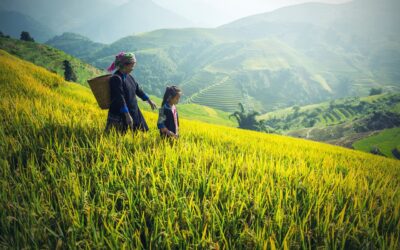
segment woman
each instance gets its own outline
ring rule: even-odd
[[[147,101],[153,110],[157,108],[156,104],[152,101],[148,97],[139,86],[138,82],[130,75],[136,63],[136,59],[134,53],[129,53],[121,52],[116,56],[115,60],[108,69],[109,73],[115,71],[110,80],[110,92],[111,102],[108,114],[106,128],[106,132],[109,132],[113,128],[124,134],[127,130],[129,128],[134,131],[136,130],[147,131],[148,127],[144,118],[138,106],[137,100],[136,96],[140,97],[143,101]]]

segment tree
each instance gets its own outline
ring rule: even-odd
[[[10,38],[10,36],[5,34],[1,31],[0,32],[0,37],[6,38]]]
[[[69,61],[68,60],[64,60],[63,62],[64,70],[64,77],[66,81],[71,81],[76,82],[77,80],[77,78],[75,72],[74,72],[72,67]]]
[[[260,115],[259,114],[259,113],[254,111],[250,112],[245,111],[244,107],[242,103],[239,103],[240,110],[233,113],[228,117],[235,117],[238,122],[240,128],[252,130],[263,131],[265,130],[265,126],[264,122],[260,121],[257,121],[256,116]]]
[[[371,96],[374,95],[378,95],[383,93],[383,89],[381,88],[371,88],[369,95]]]
[[[292,107],[293,111],[296,113],[298,113],[300,111],[300,107],[297,105],[296,105]]]
[[[31,42],[34,42],[34,39],[30,36],[29,32],[25,31],[22,31],[20,36],[20,40]]]

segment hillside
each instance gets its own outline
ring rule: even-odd
[[[400,129],[398,126],[397,128],[387,129],[366,138],[364,138],[353,143],[352,145],[355,149],[376,154],[388,156],[394,158],[400,159]]]
[[[0,110],[3,120],[0,124],[0,180],[1,185],[0,206],[0,245],[6,248],[47,247],[54,248],[233,248],[359,248],[381,248],[396,249],[399,245],[400,196],[397,191],[400,184],[400,165],[397,161],[325,144],[208,124],[181,119],[181,137],[176,144],[161,140],[155,126],[157,117],[155,113],[143,112],[150,126],[150,132],[123,136],[103,134],[105,112],[98,109],[93,98],[85,87],[63,81],[60,76],[0,51]]]
[[[73,33],[66,32],[61,35],[53,37],[45,43],[50,46],[55,47],[75,57],[82,59],[83,61],[87,61],[87,56],[105,47],[106,45],[98,43],[92,41],[88,38],[84,36]]]
[[[10,38],[0,37],[0,49],[5,51],[18,57],[31,62],[37,65],[44,67],[50,71],[55,72],[61,76],[64,76],[64,70],[63,61],[68,59],[77,77],[77,82],[83,85],[88,85],[87,80],[105,73],[100,70],[72,56],[67,54],[62,51],[43,44],[28,42]]]
[[[397,9],[397,0],[369,0],[335,5],[317,3],[301,4],[258,15],[248,17],[214,29],[166,29],[128,36],[90,54],[84,56],[85,60],[103,69],[110,64],[114,55],[123,50],[135,51],[138,55],[139,63],[136,71],[138,79],[148,87],[147,91],[157,96],[162,94],[157,90],[167,82],[174,82],[183,86],[186,94],[185,99],[186,103],[198,103],[230,112],[235,110],[238,102],[244,103],[246,107],[262,112],[267,112],[295,105],[305,105],[340,98],[355,96],[366,96],[371,88],[382,87],[386,91],[400,91],[400,42]],[[74,49],[70,46],[69,50],[72,54]],[[53,46],[60,47],[55,42]]]
[[[288,108],[271,112],[258,116],[258,120],[263,120],[267,126],[269,131],[276,133],[313,140],[326,142],[332,144],[353,148],[354,143],[391,128],[400,127],[400,108],[399,110],[400,97],[400,93],[386,93],[382,94],[359,98],[348,98],[333,100],[329,102],[304,106],[295,106]],[[354,147],[367,152],[373,152],[376,148],[380,149],[379,145],[370,143],[369,145],[364,143],[364,147]],[[398,143],[396,137],[385,137],[390,145],[394,144],[391,150],[395,148]],[[394,157],[394,155],[385,149],[383,154],[389,157]]]

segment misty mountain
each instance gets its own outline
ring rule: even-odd
[[[164,28],[176,28],[187,27],[191,25],[191,22],[178,15],[157,5],[150,0],[131,0],[131,1],[110,10],[102,15],[92,18],[81,26],[73,30],[75,32],[91,38],[92,40],[105,43],[109,43],[115,41],[120,38],[136,33],[154,30]]]
[[[29,16],[47,25],[59,34],[60,34],[66,31],[72,30],[76,27],[83,25],[89,19],[102,14],[111,9],[118,6],[111,1],[103,0],[70,0],[66,1],[62,0],[2,0],[0,3],[0,10],[16,11]]]
[[[150,0],[132,0],[122,5],[120,5],[109,0],[72,0],[68,1],[58,0],[35,0],[34,2],[26,0],[2,0],[0,3],[0,10],[13,11],[17,11],[23,14],[31,17],[47,25],[57,33],[54,34],[61,34],[65,32],[71,32],[80,34],[89,37],[91,40],[104,43],[109,43],[121,38],[135,33],[149,31],[162,28],[178,28],[192,26],[191,22],[167,9],[162,8]],[[7,25],[7,30],[13,30],[13,26],[7,23],[2,26]]]
[[[185,93],[182,101],[198,103],[229,111],[236,110],[238,101],[244,103],[250,108],[261,111],[268,111],[297,104],[302,105],[350,96],[366,96],[372,87],[383,87],[385,91],[400,91],[400,42],[398,28],[394,23],[398,18],[395,8],[399,5],[393,0],[369,0],[357,1],[339,5],[319,4],[302,4],[242,19],[215,29],[164,29],[123,38],[86,56],[87,60],[98,67],[105,68],[112,62],[114,55],[121,51],[133,51],[137,54],[138,64],[135,73],[146,90],[159,96],[167,84],[174,83],[181,85]]]
[[[30,17],[26,15],[17,12],[11,11],[0,11],[0,30],[5,34],[15,38],[20,38],[21,31],[26,31],[30,33],[30,34],[36,41],[43,42],[47,40],[51,37],[55,35],[55,33],[52,29]]]
[[[61,35],[53,37],[45,43],[51,46],[55,47],[69,54],[84,60],[86,60],[88,56],[105,47],[106,45],[99,43],[94,42],[88,38],[84,36],[78,34],[66,32]]]

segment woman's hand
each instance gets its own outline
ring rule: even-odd
[[[163,133],[167,136],[172,138],[174,139],[178,139],[178,136],[174,133],[171,131],[170,131],[166,128],[162,128],[161,131]]]
[[[148,102],[152,109],[152,110],[157,109],[157,105],[151,100],[150,99],[146,102]]]
[[[130,129],[134,129],[133,128],[134,123],[133,125],[133,119],[129,113],[125,113],[125,116],[126,122]]]
[[[168,135],[172,138],[174,139],[178,139],[178,136],[174,133],[171,131],[170,130]]]

